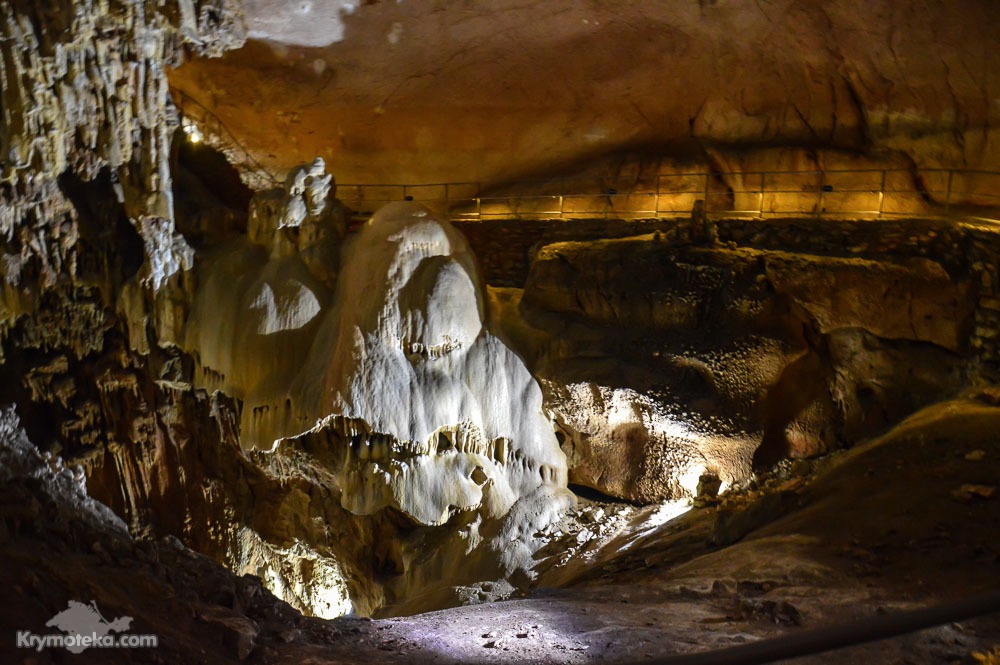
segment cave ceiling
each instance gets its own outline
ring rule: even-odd
[[[990,0],[942,2],[741,0],[488,2],[197,0],[0,0],[0,584],[17,602],[0,603],[0,662],[22,628],[86,635],[63,620],[81,610],[106,631],[159,635],[161,652],[124,650],[100,662],[297,663],[610,662],[723,649],[828,648],[830,631],[881,638],[929,610],[939,626],[852,650],[856,663],[1000,662],[997,580],[1000,524],[1000,153],[997,140],[1000,3]],[[392,204],[343,184],[472,181],[494,189],[438,201],[390,188]],[[846,651],[801,662],[842,662]]]
[[[954,3],[839,0],[817,3],[788,0],[709,0],[674,2],[548,0],[544,2],[370,2],[253,0],[245,6],[249,42],[217,59],[197,58],[170,74],[171,84],[212,109],[253,155],[277,173],[321,155],[339,182],[415,183],[501,180],[569,173],[599,164],[612,169],[650,156],[701,168],[723,159],[732,168],[747,151],[775,146],[809,154],[829,149],[930,166],[988,168],[1000,165],[1000,148],[995,131],[1000,111],[1000,5],[985,0]]]

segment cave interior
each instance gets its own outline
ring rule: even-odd
[[[0,589],[2,663],[831,663],[1000,665],[1000,32],[1000,5],[992,1],[750,0],[347,1],[340,0],[0,0]]]

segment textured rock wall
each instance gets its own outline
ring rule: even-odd
[[[349,582],[329,548],[314,549],[311,543],[342,542],[365,546],[360,533],[318,533],[306,514],[340,507],[324,498],[321,488],[300,487],[294,478],[279,481],[258,470],[239,448],[239,404],[192,390],[193,360],[171,347],[191,303],[193,251],[175,229],[174,190],[171,177],[171,142],[177,121],[164,73],[180,63],[188,52],[211,56],[243,43],[240,4],[224,0],[171,3],[121,2],[0,3],[4,40],[0,43],[4,114],[0,122],[0,148],[5,156],[0,201],[0,230],[4,236],[2,313],[5,351],[3,400],[19,403],[26,423],[42,446],[86,467],[92,491],[120,514],[137,534],[174,535],[239,571],[258,574],[291,603],[305,611],[336,616],[348,609],[347,586],[360,598],[381,597],[368,586],[375,574],[367,568]],[[337,512],[321,521],[352,529]],[[183,192],[188,202],[206,198]]]
[[[219,393],[209,395],[192,387],[193,360],[176,350],[154,346],[146,357],[129,349],[128,325],[102,301],[99,289],[80,287],[73,290],[49,292],[39,305],[39,315],[24,315],[11,325],[4,346],[6,361],[0,368],[0,403],[16,403],[23,422],[44,449],[61,455],[68,465],[84,469],[90,494],[114,510],[137,537],[175,536],[197,551],[210,556],[237,572],[259,575],[282,598],[304,612],[336,617],[349,608],[348,589],[360,598],[381,597],[370,585],[372,569],[345,572],[336,561],[352,557],[351,548],[371,548],[373,544],[339,508],[337,498],[299,478],[270,475],[260,469],[260,462],[243,454],[239,441],[239,403]],[[325,543],[348,548],[334,552]],[[362,565],[370,558],[356,554]]]
[[[6,0],[0,5],[3,36],[0,61],[4,114],[0,122],[0,154],[4,155],[0,199],[0,234],[21,242],[21,262],[34,255],[50,278],[62,272],[73,273],[64,256],[74,241],[72,211],[64,210],[63,193],[55,180],[69,174],[88,182],[103,169],[110,169],[114,193],[143,239],[147,256],[146,274],[157,288],[181,268],[190,268],[191,253],[183,239],[174,232],[173,198],[169,168],[170,142],[178,121],[168,94],[166,68],[182,63],[185,49],[212,56],[243,43],[238,5],[230,0],[202,0],[151,7],[140,1],[35,3],[18,0]]]
[[[999,257],[984,238],[977,244],[970,239],[987,231],[898,221],[887,228],[863,221],[835,226],[817,220],[719,222],[717,246],[698,237],[687,223],[654,235],[613,240],[553,243],[538,250],[524,291],[494,290],[496,310],[516,348],[526,356],[545,387],[547,403],[564,427],[561,439],[570,461],[570,480],[638,501],[697,493],[701,475],[715,475],[728,485],[746,478],[756,448],[755,465],[765,467],[785,455],[808,456],[857,441],[957,389],[983,368],[982,334],[973,324],[988,315],[979,286]]]
[[[999,312],[995,300],[998,286],[997,267],[1000,263],[996,228],[972,221],[959,224],[949,221],[924,219],[837,220],[791,219],[720,219],[712,223],[721,242],[759,249],[777,249],[824,256],[855,257],[877,261],[887,257],[929,259],[939,264],[951,275],[967,277],[975,300],[974,328],[957,330],[963,339],[951,342],[950,347],[969,345],[974,354],[989,366],[995,366],[998,360]],[[457,224],[468,238],[481,263],[484,277],[490,285],[500,287],[524,287],[534,254],[546,244],[570,240],[579,241],[643,234],[658,231],[666,238],[679,234],[686,238],[690,232],[688,222],[682,220],[636,221],[602,220],[498,220]]]
[[[189,304],[193,251],[175,229],[170,145],[177,122],[164,73],[190,53],[214,56],[243,42],[240,4],[226,0],[206,0],[158,3],[124,1],[35,3],[13,0],[0,3],[0,76],[2,80],[0,234],[3,238],[2,275],[3,401],[20,403],[25,423],[41,446],[88,470],[91,490],[121,515],[137,535],[174,535],[239,571],[260,574],[291,603],[306,611],[334,615],[344,612],[349,584],[360,597],[378,596],[367,587],[374,574],[366,570],[349,583],[329,549],[314,550],[309,542],[365,543],[357,533],[342,538],[314,532],[299,512],[309,513],[308,491],[263,474],[238,448],[238,403],[191,389],[192,360],[169,345],[173,328],[182,324]],[[317,497],[313,510],[338,506]],[[324,521],[343,523],[336,514]]]
[[[172,76],[172,81],[214,109],[252,152],[279,171],[321,154],[341,182],[496,182],[531,175],[563,175],[607,156],[631,152],[626,171],[666,155],[664,171],[736,168],[891,165],[1000,168],[997,136],[1000,42],[992,27],[1000,22],[1000,7],[988,0],[900,3],[893,0],[755,1],[578,3],[569,0],[517,3],[475,1],[426,7],[407,3],[364,3],[343,19],[342,40],[325,46],[301,47],[316,18],[287,8],[283,28],[218,61],[195,61]],[[278,2],[257,3],[262,21],[272,18]]]

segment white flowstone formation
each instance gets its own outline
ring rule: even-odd
[[[325,173],[325,161],[318,156],[308,168],[302,167],[292,172],[288,180],[284,214],[280,220],[278,228],[293,227],[300,227],[307,216],[318,216],[324,211],[332,184],[332,175]]]
[[[256,409],[287,393],[291,382],[302,367],[320,321],[332,298],[331,287],[336,278],[342,221],[328,198],[333,178],[326,174],[322,158],[292,171],[286,189],[262,193],[254,198],[250,214],[248,237],[229,244],[207,258],[206,266],[181,343],[200,358],[201,383],[211,388],[221,388],[251,404],[243,419],[245,434],[254,441],[257,421],[266,409]]]
[[[321,419],[308,436],[321,434],[336,448],[343,506],[357,514],[369,514],[391,505],[423,525],[447,522],[450,511],[483,508],[493,518],[506,514],[515,501],[542,486],[566,487],[566,461],[542,408],[542,392],[520,358],[485,328],[483,303],[474,257],[460,233],[419,204],[400,202],[384,207],[369,221],[346,250],[334,307],[322,326],[305,367],[290,394],[299,396],[302,415],[314,414]]]
[[[343,244],[338,267],[321,259],[341,244],[323,210],[330,181],[318,162],[291,175],[287,191],[258,196],[251,212],[248,238],[218,249],[208,260],[184,335],[184,345],[198,360],[197,382],[242,399],[241,440],[244,447],[271,452],[259,458],[277,478],[320,485],[361,521],[387,510],[403,514],[413,527],[434,527],[435,558],[426,560],[409,553],[408,529],[368,535],[400,551],[385,598],[420,606],[419,594],[445,593],[451,586],[505,578],[531,578],[534,554],[546,541],[538,535],[575,501],[567,486],[567,463],[542,404],[542,391],[520,357],[489,331],[475,258],[463,236],[420,204],[399,202],[385,207]],[[324,617],[344,610],[338,573],[314,579],[295,568],[274,563],[280,547],[246,540],[239,569],[260,570],[271,589],[292,602]],[[370,563],[352,558],[371,554],[349,547],[337,549],[343,562],[316,554],[309,570],[350,571]],[[381,600],[357,597],[357,607],[370,612]]]

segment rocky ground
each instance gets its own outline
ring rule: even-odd
[[[10,650],[16,629],[45,633],[45,622],[65,607],[67,597],[95,601],[107,616],[132,615],[132,633],[158,633],[161,647],[149,650],[88,651],[71,662],[254,663],[475,662],[626,662],[725,647],[994,590],[1000,569],[1000,547],[993,536],[1000,528],[1000,501],[996,495],[1000,472],[1000,401],[996,392],[982,392],[924,409],[882,437],[844,453],[780,468],[767,478],[716,498],[703,497],[683,516],[672,503],[644,508],[582,500],[547,550],[552,563],[530,595],[411,616],[374,620],[351,618],[326,621],[304,617],[266,591],[255,577],[238,577],[173,540],[133,541],[111,515],[66,489],[68,472],[53,471],[53,462],[30,452],[25,438],[6,428],[4,480],[0,583],[11,594],[0,609],[5,663],[70,663],[67,653]],[[794,661],[805,663],[965,663],[1000,646],[1000,615],[946,625],[898,638]]]

